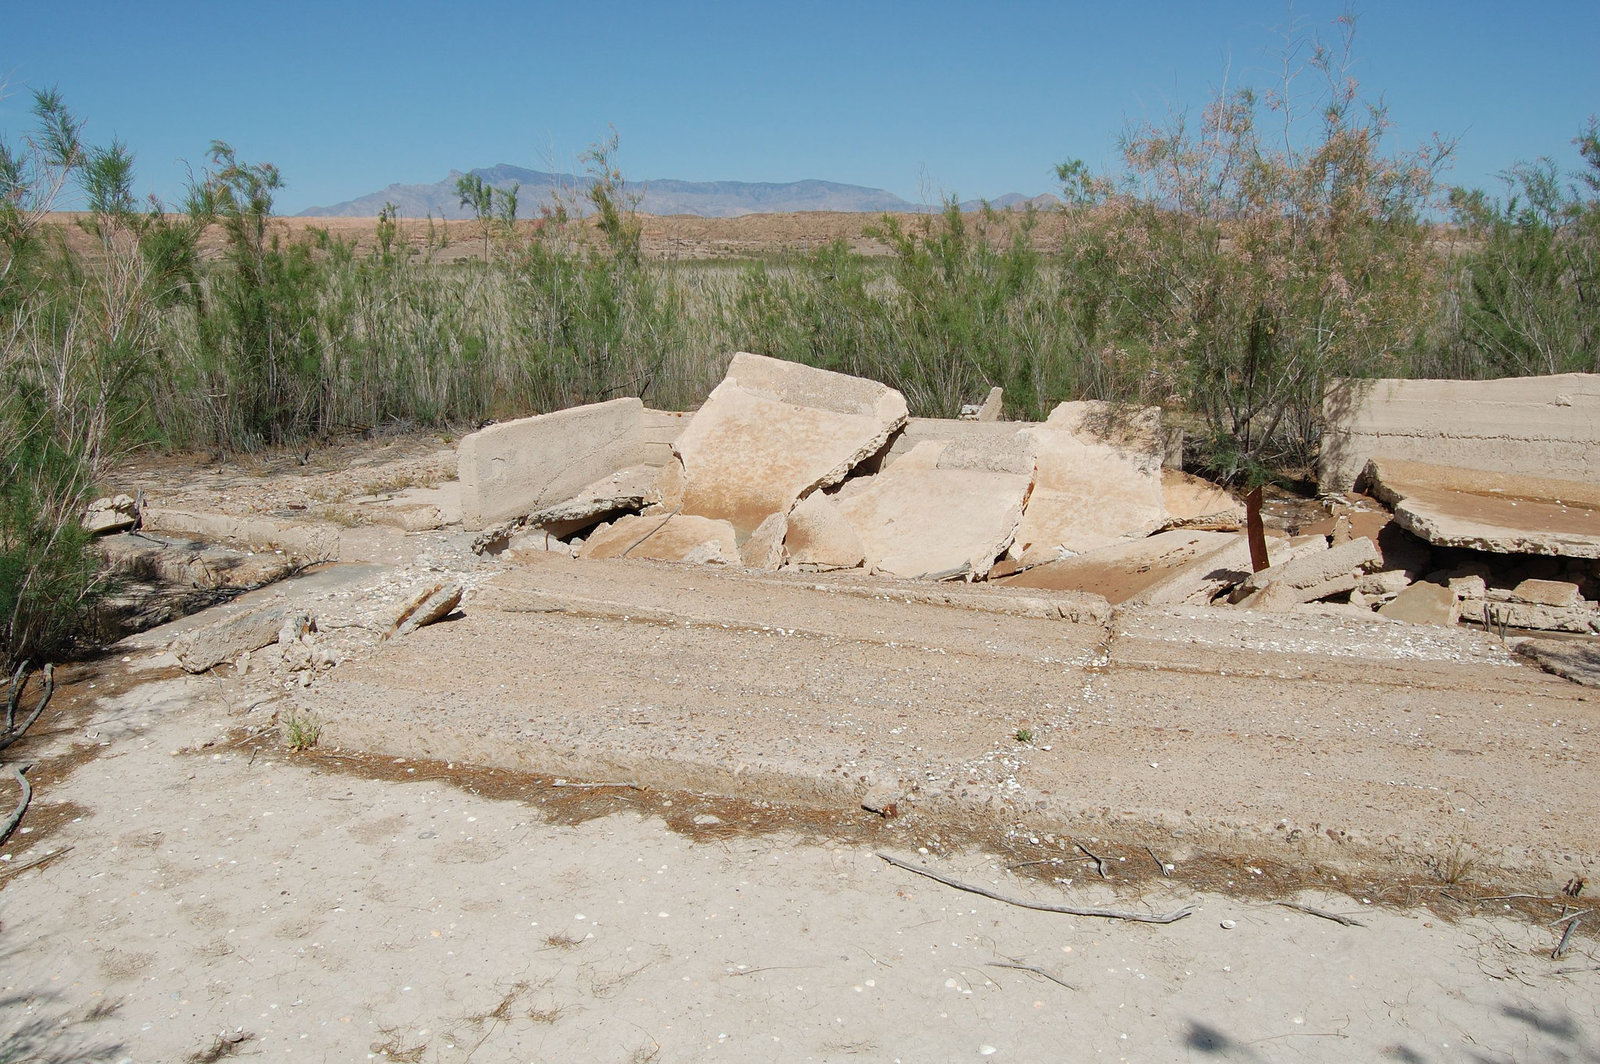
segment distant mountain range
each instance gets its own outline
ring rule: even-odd
[[[724,181],[701,182],[663,179],[629,183],[628,190],[641,196],[637,209],[651,215],[691,215],[705,217],[733,217],[747,214],[822,211],[881,213],[886,212],[920,212],[938,208],[915,204],[885,190],[818,180],[777,183]],[[473,217],[460,203],[456,185],[463,173],[453,170],[444,180],[430,184],[391,184],[387,188],[340,203],[300,211],[302,217],[377,217],[386,204],[393,204],[401,218],[433,217],[453,220]],[[503,164],[469,171],[499,189],[519,185],[519,217],[534,217],[541,206],[553,206],[558,200],[581,202],[585,179],[569,174],[554,174]],[[1056,205],[1061,201],[1049,194],[1032,197],[1013,192],[988,202],[995,208]],[[960,203],[963,211],[979,210],[983,201],[973,200]]]

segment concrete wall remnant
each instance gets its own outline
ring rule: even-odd
[[[1528,475],[1600,484],[1600,374],[1572,374],[1479,381],[1379,379],[1338,379],[1330,382],[1324,398],[1319,480],[1322,492],[1348,490],[1370,458],[1389,458],[1516,475]]]

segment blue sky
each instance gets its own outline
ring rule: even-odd
[[[287,181],[277,205],[284,214],[377,190],[392,182],[433,182],[452,170],[503,163],[570,170],[578,153],[616,127],[628,177],[778,181],[818,178],[885,188],[913,201],[1052,191],[1054,164],[1076,156],[1101,169],[1115,165],[1117,136],[1129,121],[1159,120],[1174,107],[1199,108],[1221,82],[1266,84],[1276,76],[1291,10],[1278,3],[833,3],[334,3],[64,3],[11,5],[0,21],[0,73],[13,95],[0,102],[0,133],[13,140],[27,125],[28,90],[55,85],[84,119],[91,143],[121,137],[135,152],[140,191],[179,199],[188,164],[200,167],[211,139],[230,141],[243,160],[275,162]],[[1389,105],[1396,148],[1409,148],[1437,133],[1458,139],[1451,182],[1494,188],[1494,175],[1515,161],[1548,155],[1575,166],[1570,140],[1600,107],[1600,8],[1594,0],[1521,5],[1460,0],[1448,3],[1388,3],[1359,12],[1356,77]],[[1302,29],[1333,36],[1344,5],[1301,1],[1291,16]]]

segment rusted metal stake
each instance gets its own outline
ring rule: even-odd
[[[1247,534],[1253,571],[1260,572],[1270,566],[1261,513],[1263,498],[1263,488],[1257,485],[1246,497],[1246,516]]]

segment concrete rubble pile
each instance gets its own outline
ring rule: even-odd
[[[998,389],[954,420],[909,418],[903,395],[875,382],[741,352],[703,406],[691,415],[662,414],[625,399],[497,425],[461,441],[462,514],[486,552],[558,551],[586,558],[633,558],[802,571],[851,570],[924,581],[954,580],[1098,594],[1112,604],[1228,605],[1251,610],[1337,609],[1395,621],[1600,633],[1600,512],[1600,380],[1590,374],[1496,382],[1338,381],[1328,391],[1321,519],[1268,532],[1268,569],[1253,573],[1240,502],[1224,490],[1180,471],[1181,437],[1163,428],[1160,409],[1063,402],[1042,422],[1001,422]]]
[[[1113,603],[1150,588],[1143,572],[1158,561],[1171,601],[1208,601],[1249,574],[1241,533],[1244,509],[1232,495],[1168,466],[1178,449],[1155,408],[1119,408],[1103,403],[1063,403],[1040,423],[1003,422],[998,388],[959,420],[909,418],[903,395],[876,382],[741,352],[701,409],[674,422],[632,400],[619,400],[493,426],[461,441],[462,515],[484,553],[558,552],[585,558],[627,558],[737,565],[764,570],[830,571],[855,569],[914,580],[992,580],[1069,590],[1092,584],[1049,571],[1085,559],[1123,574],[1125,587],[1093,586]]]

